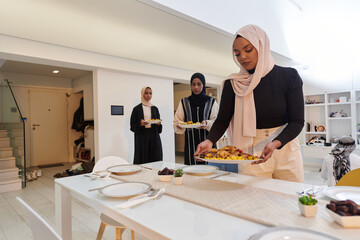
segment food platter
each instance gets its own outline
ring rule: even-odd
[[[183,168],[183,171],[188,174],[200,176],[210,175],[212,174],[219,169],[218,167],[210,165],[190,165],[192,166],[187,166]]]
[[[142,121],[150,124],[154,124],[161,123],[161,120],[159,119],[149,119],[151,120]]]
[[[249,240],[271,240],[288,239],[315,240],[313,239],[320,240],[341,240],[327,234],[307,229],[298,228],[292,227],[273,227],[268,229],[267,229],[258,233],[257,233],[249,238]]]
[[[212,149],[208,152],[204,152],[199,155],[194,157],[195,159],[204,161],[209,162],[227,164],[246,164],[251,163],[262,160],[262,159],[257,156],[252,155],[247,153],[245,153],[240,149],[234,146],[229,145],[218,149],[214,148]]]
[[[113,173],[111,174],[120,175],[130,175],[138,172],[142,170],[143,167],[138,165],[126,164],[121,164],[123,165],[118,165],[112,166],[106,169],[106,171]]]
[[[124,182],[120,183],[112,184],[100,189],[99,192],[108,197],[125,198],[131,197],[137,195],[144,193],[150,190],[152,186],[150,184],[142,182]]]
[[[359,187],[345,186],[334,186],[332,187],[324,188],[323,193],[330,198],[337,200],[345,200],[349,199],[353,201],[357,204],[360,205],[360,189]]]
[[[236,160],[220,159],[211,159],[196,157],[197,156],[193,157],[198,160],[200,160],[208,162],[216,163],[231,164],[243,164],[252,163],[263,159],[249,160]]]
[[[188,128],[197,128],[202,127],[205,125],[199,124],[178,124],[178,126],[185,129]]]

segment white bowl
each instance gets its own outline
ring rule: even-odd
[[[343,226],[345,228],[360,228],[360,215],[352,216],[341,216],[327,208],[326,209],[326,210],[331,217],[339,224]]]
[[[172,178],[173,175],[158,175],[158,179],[159,177],[160,181],[165,182],[170,182]]]

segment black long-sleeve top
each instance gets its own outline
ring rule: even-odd
[[[256,129],[264,129],[277,127],[288,123],[284,130],[273,140],[279,140],[282,144],[280,148],[293,139],[300,133],[304,125],[304,100],[302,88],[303,83],[301,78],[295,69],[282,67],[275,65],[273,69],[263,78],[253,91],[256,111]],[[235,101],[235,94],[231,84],[230,80],[226,80],[223,88],[218,116],[211,129],[208,138],[211,142],[216,143],[218,139],[222,136],[228,127],[234,113]]]

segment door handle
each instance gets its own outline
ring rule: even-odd
[[[40,126],[40,124],[34,124],[31,126]]]

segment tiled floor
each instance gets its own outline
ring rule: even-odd
[[[67,166],[47,168],[42,169],[43,176],[36,180],[27,183],[27,188],[17,191],[0,194],[0,240],[27,239],[33,239],[31,235],[31,231],[23,219],[23,212],[19,203],[15,200],[16,196],[20,196],[53,227],[55,223],[54,218],[55,214],[54,209],[54,180],[53,175],[70,168],[72,164],[65,165]],[[91,208],[76,199],[72,201],[73,233],[73,239],[77,240],[90,239],[96,239],[97,232],[100,224],[99,214],[96,210]],[[305,182],[310,184],[319,185],[323,185],[323,181],[320,177],[320,173],[318,168],[310,167],[305,167]],[[108,227],[105,231],[103,239],[115,239],[115,232],[114,228]],[[177,153],[176,160],[177,163],[183,163],[183,155]],[[129,229],[124,232],[124,239],[130,239]],[[145,238],[136,233],[136,239],[145,239]]]
[[[38,213],[54,228],[55,222],[54,185],[54,181],[53,174],[60,173],[70,168],[72,164],[68,164],[65,166],[60,167],[44,168],[42,170],[43,176],[33,181],[27,182],[27,187],[19,191],[16,191],[0,194],[0,240],[6,240],[23,239],[28,240],[32,239],[31,230],[25,222],[22,208],[16,200],[17,195],[25,201]],[[100,225],[99,212],[94,209],[75,199],[72,202],[73,239],[77,240],[96,239],[98,229]],[[103,235],[103,239],[115,239],[115,229],[112,227],[107,227]],[[130,238],[130,231],[126,230],[123,236],[125,240]],[[136,240],[145,239],[138,234],[135,234]]]

